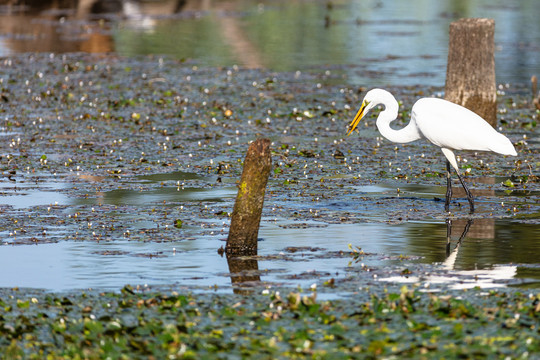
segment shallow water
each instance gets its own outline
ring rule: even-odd
[[[276,286],[308,286],[326,281],[372,281],[411,282],[458,287],[539,286],[540,270],[538,266],[540,227],[522,217],[494,218],[489,209],[500,207],[500,200],[521,206],[529,200],[519,190],[492,190],[506,178],[474,177],[477,211],[474,216],[461,215],[461,209],[446,220],[443,216],[443,202],[433,200],[444,196],[445,186],[385,181],[375,184],[353,185],[351,194],[335,192],[329,199],[306,202],[305,198],[291,199],[273,196],[268,200],[260,231],[259,257],[242,270],[255,275],[254,280]],[[19,287],[40,288],[52,291],[93,288],[117,289],[126,284],[171,286],[228,291],[231,281],[228,259],[218,255],[217,249],[224,245],[229,218],[221,213],[231,210],[236,194],[236,185],[216,182],[217,175],[203,176],[193,172],[176,171],[130,177],[126,187],[117,184],[110,190],[100,188],[88,193],[88,187],[105,186],[106,178],[48,176],[37,174],[2,182],[0,201],[9,210],[37,217],[35,225],[47,230],[27,240],[30,229],[9,232],[1,231],[3,245],[0,249],[0,275],[0,287]],[[422,220],[422,216],[406,221],[400,220],[414,209],[433,211],[439,218]],[[312,220],[301,214],[296,220],[280,217],[284,208],[308,212],[317,214]],[[356,261],[348,254],[350,245],[367,253]],[[174,225],[174,218],[183,219],[184,223],[178,230]],[[413,269],[406,277],[398,272],[403,268]],[[414,269],[423,264],[434,266],[430,270]],[[270,190],[283,187],[271,181]],[[81,218],[66,224],[65,219]]]
[[[216,202],[234,198],[236,194],[236,187],[232,186],[215,188],[203,188],[185,185],[185,181],[194,180],[215,180],[215,177],[203,177],[193,173],[178,171],[170,173],[137,176],[132,183],[141,185],[140,189],[116,189],[108,191],[98,191],[94,197],[88,197],[70,198],[64,191],[74,191],[75,184],[61,181],[54,177],[38,177],[31,180],[16,180],[0,182],[0,203],[18,209],[23,209],[35,206],[48,206],[57,205],[61,206],[103,204],[114,205],[147,205],[167,203],[175,203],[185,201],[211,201]],[[163,186],[149,190],[141,188],[146,184],[151,184],[159,182]],[[97,181],[104,180],[98,177]]]
[[[0,183],[0,200],[2,205],[12,206],[13,208],[20,209],[28,208],[32,206],[42,206],[58,204],[66,204],[70,202],[69,198],[60,191],[64,190],[69,184],[54,181],[24,182],[5,181]]]
[[[169,206],[173,206],[179,202],[188,201],[202,202],[206,201],[221,202],[227,199],[233,199],[236,195],[236,187],[231,186],[223,188],[211,189],[191,187],[165,187],[158,189],[147,191],[124,189],[113,190],[100,193],[97,198],[80,199],[72,203],[77,205],[88,204],[130,205],[158,205],[167,202]]]
[[[2,176],[0,199],[0,286],[38,287],[53,290],[95,287],[117,289],[127,283],[179,287],[218,288],[229,292],[231,281],[248,280],[288,286],[337,283],[336,294],[354,291],[361,286],[382,286],[380,279],[433,285],[445,278],[453,283],[481,284],[476,279],[487,276],[482,286],[538,286],[538,181],[533,177],[539,166],[536,117],[532,114],[528,87],[526,95],[500,94],[500,103],[510,120],[500,125],[516,145],[519,158],[499,157],[495,154],[463,153],[461,163],[476,197],[477,212],[469,216],[467,202],[457,189],[450,214],[444,213],[445,176],[440,154],[420,141],[399,147],[377,138],[374,118],[369,118],[359,136],[343,136],[354,110],[346,108],[358,101],[360,94],[336,85],[317,85],[297,79],[294,74],[239,69],[199,68],[165,59],[124,59],[75,55],[16,56],[2,61],[2,128],[8,136],[0,145]],[[235,261],[218,256],[217,251],[224,244],[247,143],[257,137],[272,137],[273,168],[265,203],[258,258]],[[400,87],[395,93],[410,104],[417,96],[417,88]],[[452,221],[452,233],[448,244],[446,217]],[[349,255],[348,243],[363,249]],[[244,279],[228,274],[244,270]],[[472,218],[468,233],[458,239]]]
[[[184,5],[174,0],[151,1],[110,1],[109,12],[100,13],[75,3],[63,2],[63,7],[44,1],[33,7],[0,6],[0,56],[31,51],[54,52],[107,52],[126,56],[143,55],[170,55],[178,59],[194,60],[198,64],[208,66],[230,66],[235,65],[279,71],[305,71],[322,66],[335,67],[334,73],[328,76],[329,80],[343,82],[341,74],[345,75],[345,81],[357,85],[369,86],[427,84],[444,85],[446,68],[449,22],[462,17],[488,17],[496,20],[496,60],[498,83],[528,83],[531,76],[540,74],[540,28],[537,16],[540,11],[540,3],[530,0],[509,4],[504,1],[477,0],[464,2],[440,1],[427,3],[419,0],[406,2],[384,1],[302,1],[293,3],[282,1],[248,1],[228,2],[186,1]]]
[[[540,252],[540,244],[530,240],[540,238],[539,227],[507,220],[477,219],[455,252],[456,244],[466,222],[462,220],[454,221],[449,250],[447,255],[447,224],[438,222],[411,222],[394,225],[382,223],[332,224],[309,223],[304,227],[289,227],[292,223],[282,219],[276,222],[263,219],[260,235],[258,270],[260,280],[271,285],[300,286],[305,287],[333,278],[336,282],[348,280],[364,267],[369,267],[371,272],[368,278],[404,282],[414,281],[425,284],[460,284],[464,287],[473,286],[491,287],[511,285],[533,287],[540,286],[540,269],[537,264],[537,256]],[[224,234],[213,236],[197,236],[164,242],[147,241],[143,242],[118,239],[111,241],[61,241],[56,243],[35,245],[2,246],[0,253],[0,273],[13,275],[0,277],[0,287],[21,287],[42,288],[54,291],[90,288],[118,289],[126,284],[149,285],[170,285],[174,287],[218,288],[227,291],[231,284],[227,259],[218,255],[216,250],[223,245]],[[350,257],[335,256],[334,251],[348,251],[349,243],[369,254],[356,263]],[[395,276],[389,269],[400,265],[411,268],[413,272],[408,276]],[[415,264],[436,264],[435,269],[428,275],[413,269]],[[502,266],[513,271],[500,272]]]

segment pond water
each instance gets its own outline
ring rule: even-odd
[[[345,91],[342,86],[422,85],[439,87],[444,85],[449,22],[461,17],[493,17],[496,21],[497,81],[527,85],[532,74],[540,75],[540,2],[531,0],[514,3],[482,0],[462,1],[306,1],[65,1],[27,1],[24,7],[0,0],[0,57],[29,52],[106,53],[129,57],[148,55],[147,60],[114,63],[108,58],[93,68],[90,61],[64,60],[59,56],[43,57],[27,63],[6,61],[0,72],[27,67],[2,78],[2,139],[0,197],[0,287],[29,287],[57,291],[92,288],[118,289],[126,284],[183,287],[229,291],[231,283],[249,285],[254,281],[277,285],[308,287],[315,283],[353,284],[338,291],[347,293],[372,284],[413,282],[425,285],[540,288],[538,186],[532,172],[537,169],[538,131],[529,104],[507,97],[500,103],[510,109],[505,126],[519,147],[520,161],[492,157],[485,165],[504,167],[494,171],[477,164],[468,180],[475,182],[477,213],[469,217],[464,199],[452,203],[452,216],[443,212],[444,180],[438,176],[444,165],[420,145],[405,148],[414,156],[400,183],[381,173],[393,171],[383,153],[406,165],[389,144],[370,146],[376,128],[368,118],[371,134],[346,142],[341,134],[350,120],[348,112],[339,110],[355,101],[356,90]],[[275,166],[260,231],[259,258],[231,260],[216,252],[223,245],[237,189],[235,175],[248,142],[255,134],[273,138],[279,166]],[[286,72],[287,81],[275,81],[265,72],[235,70],[233,83],[221,69],[194,70],[198,66],[236,66]],[[297,107],[320,113],[327,108],[336,112],[337,123],[322,114],[320,124],[292,117]],[[327,83],[310,95],[299,72],[319,72],[315,80]],[[332,155],[340,148],[358,160],[348,163]],[[189,63],[176,74],[178,62],[158,59],[164,55]],[[321,101],[334,84],[331,106]],[[232,106],[233,117],[227,120],[222,115],[225,106]],[[515,174],[515,189],[500,185]],[[165,153],[171,138],[177,146]],[[310,97],[288,98],[289,92]],[[158,172],[180,168],[187,171]],[[486,172],[500,177],[477,175]]]
[[[307,71],[322,66],[328,66],[346,78],[338,80],[362,86],[405,85],[422,84],[444,86],[447,59],[448,29],[450,22],[463,17],[486,17],[496,19],[496,64],[497,81],[503,83],[528,83],[532,75],[540,75],[540,2],[533,0],[516,2],[479,0],[426,2],[421,0],[398,2],[386,0],[355,1],[349,0],[321,1],[256,1],[248,0],[228,2],[188,0],[132,1],[72,1],[53,1],[24,1],[28,6],[0,5],[0,56],[29,51],[111,53],[127,56],[142,55],[166,55],[208,66],[241,66],[282,71]]]
[[[260,235],[260,258],[251,269],[265,283],[275,286],[307,286],[334,278],[335,282],[357,280],[366,282],[365,277],[359,279],[358,272],[366,267],[370,267],[367,284],[376,280],[398,283],[443,284],[458,288],[479,286],[488,288],[512,285],[513,286],[540,287],[540,271],[536,259],[527,254],[540,254],[540,244],[530,242],[530,236],[540,238],[539,227],[506,220],[480,219],[473,223],[466,237],[457,244],[467,220],[454,221],[450,244],[447,250],[447,224],[443,222],[410,222],[394,225],[378,223],[338,224],[308,224],[307,228],[282,227],[288,223],[285,219],[273,220],[263,219]],[[61,241],[57,243],[34,245],[2,246],[0,253],[0,273],[13,275],[0,277],[0,287],[28,287],[59,291],[93,288],[117,289],[127,284],[142,285],[168,285],[178,288],[186,287],[230,291],[231,281],[227,259],[218,255],[216,250],[223,245],[226,234],[214,236],[200,236],[176,241],[158,242],[151,241],[143,242],[118,239],[111,241]],[[353,262],[351,257],[336,256],[332,251],[339,250],[348,251],[348,243],[360,247],[368,254],[358,262]],[[414,264],[439,264],[428,272],[414,269]],[[392,267],[412,269],[410,276],[388,271]]]
[[[3,182],[1,202],[18,212],[43,207],[35,216],[50,216],[51,207],[70,217],[90,205],[92,214],[108,204],[117,207],[113,215],[98,215],[111,218],[106,226],[119,226],[128,230],[121,236],[95,237],[88,240],[64,240],[82,229],[74,224],[65,224],[47,232],[57,240],[46,242],[38,237],[28,245],[17,241],[18,234],[0,232],[3,239],[0,258],[0,287],[25,287],[59,291],[93,288],[117,289],[126,284],[182,287],[228,291],[232,285],[248,285],[254,280],[274,286],[306,286],[331,280],[337,282],[383,282],[443,285],[457,288],[513,286],[540,287],[540,268],[536,259],[540,251],[540,229],[537,225],[510,219],[497,219],[482,216],[423,221],[389,222],[384,212],[374,204],[397,191],[391,182],[357,187],[358,194],[367,198],[359,205],[351,198],[335,199],[310,206],[321,212],[346,211],[354,216],[352,222],[336,223],[308,220],[299,222],[277,216],[262,218],[260,233],[259,258],[235,265],[217,253],[227,236],[226,224],[228,219],[199,218],[200,226],[194,223],[197,211],[183,217],[189,219],[180,232],[172,226],[164,229],[152,213],[166,210],[200,203],[212,213],[223,202],[225,208],[232,209],[237,187],[225,185],[214,188],[196,187],[197,182],[215,179],[177,170],[171,173],[137,176],[132,179],[133,188],[98,192],[99,196],[85,196],[75,183],[67,183],[43,177],[41,182],[17,182],[17,186],[8,187]],[[444,193],[444,186],[402,185],[400,203],[410,200],[431,202],[433,197]],[[494,200],[493,196],[504,199],[505,193],[491,193],[477,200],[483,214]],[[133,238],[125,234],[155,232],[158,241],[143,237]],[[366,253],[356,259],[349,255],[349,244]],[[239,271],[248,275],[239,281],[230,275]],[[280,206],[280,198],[266,206]],[[405,269],[413,270],[406,276],[399,272]],[[367,206],[370,216],[361,213]],[[430,269],[414,268],[426,264]],[[302,204],[292,204],[300,209]]]

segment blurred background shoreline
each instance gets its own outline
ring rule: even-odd
[[[299,1],[205,0],[2,0],[0,4],[0,57],[31,52],[71,53],[75,52],[116,54],[121,56],[160,55],[193,62],[201,66],[238,66],[250,68],[262,68],[274,71],[304,71],[324,67],[344,73],[344,81],[353,85],[416,85],[443,86],[445,79],[449,23],[461,17],[487,17],[496,19],[496,66],[498,83],[524,84],[529,82],[532,75],[540,75],[540,23],[536,17],[540,12],[540,1],[527,0],[514,3],[500,1],[447,1],[428,2],[420,0],[402,1],[371,0]]]

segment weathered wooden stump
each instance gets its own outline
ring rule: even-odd
[[[536,109],[540,110],[540,93],[538,93],[538,80],[536,75],[533,75],[531,78],[531,86],[533,102],[534,107],[536,107]]]
[[[225,250],[226,254],[253,255],[257,255],[257,242],[259,226],[264,200],[265,191],[272,164],[270,148],[270,140],[266,139],[258,139],[249,146],[245,159],[240,183],[238,187],[238,191],[231,220],[231,224]]]
[[[493,19],[473,18],[466,18],[450,23],[448,59],[445,92],[445,99],[461,105],[475,112],[483,118],[493,126],[497,125],[497,114],[494,44],[494,33],[495,23]]]

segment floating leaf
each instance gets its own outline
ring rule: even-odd
[[[508,179],[502,183],[503,186],[508,187],[513,187],[515,186],[513,182],[509,179]]]
[[[182,220],[178,219],[176,219],[174,223],[174,227],[177,228],[182,228],[183,224]]]

